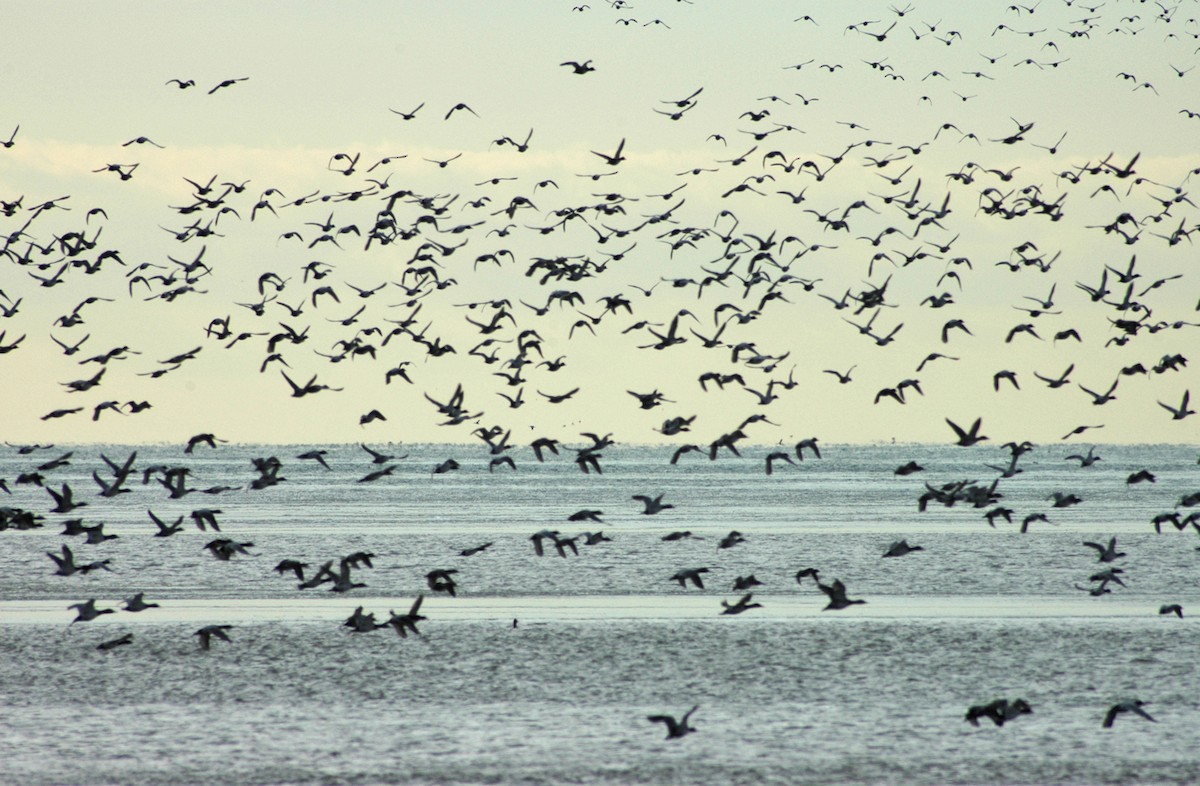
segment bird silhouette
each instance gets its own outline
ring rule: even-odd
[[[839,610],[847,608],[852,605],[865,604],[865,600],[858,599],[852,600],[847,598],[844,584],[840,580],[835,579],[832,585],[824,585],[817,581],[818,588],[829,597],[829,603],[825,606],[823,610]]]
[[[696,730],[689,722],[691,716],[697,710],[699,705],[695,705],[681,717],[678,720],[672,716],[666,715],[655,715],[647,716],[647,720],[654,723],[663,723],[667,730],[667,739],[679,739]]]
[[[732,604],[724,600],[720,601],[723,608],[722,615],[736,615],[753,608],[761,608],[762,604],[751,601],[752,597],[752,593],[747,593]]]
[[[961,446],[971,446],[989,438],[981,435],[980,436],[979,431],[981,424],[981,418],[977,418],[972,425],[969,430],[964,430],[952,421],[947,418],[946,422],[956,434],[957,440],[954,444]]]
[[[1102,723],[1102,728],[1111,728],[1118,716],[1127,713],[1135,714],[1147,720],[1154,722],[1156,719],[1151,716],[1143,708],[1148,703],[1138,699],[1133,699],[1118,703],[1109,708]]]

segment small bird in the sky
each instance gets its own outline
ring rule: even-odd
[[[210,95],[221,89],[230,87],[240,82],[248,81],[249,77],[239,78],[225,79],[208,91],[209,96]]]
[[[589,59],[581,63],[574,61],[567,61],[560,64],[562,66],[567,66],[572,68],[574,74],[585,74],[596,70],[592,65],[591,67],[592,60]]]
[[[611,166],[616,166],[627,159],[622,154],[626,139],[622,138],[615,152],[611,155],[594,151],[590,151],[595,155],[603,159],[605,163]]]

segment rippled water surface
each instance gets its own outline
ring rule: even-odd
[[[1037,447],[997,489],[1015,521],[992,527],[967,503],[917,510],[921,492],[957,480],[991,481],[1007,457],[999,448],[829,446],[820,458],[766,477],[760,451],[710,462],[691,455],[672,467],[661,449],[606,449],[603,475],[583,475],[568,461],[542,464],[519,456],[518,471],[489,474],[479,448],[399,445],[396,473],[375,483],[356,483],[372,466],[358,446],[329,447],[331,470],[293,458],[306,448],[231,446],[185,458],[178,447],[140,448],[136,466],[188,463],[194,487],[240,486],[236,491],[171,500],[153,479],[109,500],[98,496],[91,472],[108,473],[98,453],[124,460],[126,447],[78,447],[67,465],[45,473],[50,487],[68,483],[87,507],[57,515],[45,490],[12,479],[69,448],[22,456],[6,450],[0,469],[13,491],[2,503],[44,515],[41,528],[0,533],[0,782],[15,784],[740,783],[1193,783],[1200,779],[1200,675],[1194,664],[1200,638],[1190,610],[1200,611],[1200,541],[1193,530],[1156,532],[1150,520],[1200,488],[1195,447],[1101,447],[1104,461],[1085,469],[1063,458],[1074,448]],[[319,565],[358,550],[374,553],[374,568],[352,572],[365,586],[344,594],[298,588],[271,569],[284,557]],[[538,558],[528,536],[544,528],[574,536],[586,528],[565,519],[580,508],[601,510],[607,542]],[[425,593],[419,636],[400,637],[390,627],[360,634],[340,625],[358,605],[381,621]],[[255,545],[228,561],[215,561],[203,547],[215,534],[198,531],[185,516],[200,507],[218,508],[222,535]],[[1092,598],[1090,577],[1105,567],[1084,543],[1116,536],[1125,586]],[[1035,710],[1000,727],[964,723],[968,705],[1023,697]],[[109,609],[139,590],[161,607],[75,623],[67,605],[91,598]],[[811,581],[793,578],[804,567],[819,567],[823,582],[839,577],[863,604],[834,613]],[[57,577],[47,555],[67,543],[79,562],[109,559],[112,571]],[[736,616],[719,615],[737,577],[754,574],[760,607]],[[287,482],[254,492],[250,457],[278,454]],[[672,741],[646,715],[681,714],[696,704],[695,734]],[[95,546],[58,533],[72,516],[120,537]],[[1100,726],[1110,705],[1139,697],[1157,723],[1122,715],[1111,730]],[[430,592],[424,574],[434,568],[457,569],[458,598]],[[172,538],[154,538],[147,508],[166,520],[184,514],[188,529]],[[200,650],[194,631],[206,624],[230,624],[230,640]],[[669,576],[682,568],[708,567],[704,589],[680,588]],[[632,494],[662,494],[677,507],[646,517]],[[880,557],[900,537],[924,548],[901,559]],[[1074,492],[1084,502],[1055,509],[1051,492]],[[1145,466],[1158,482],[1129,486],[1124,479]],[[913,458],[926,472],[898,478],[892,470]],[[463,470],[435,477],[430,470],[452,456]],[[1032,512],[1050,517],[1021,535],[1020,520]],[[725,550],[716,543],[733,529],[747,542]],[[104,652],[96,645],[127,634],[133,643]],[[1183,604],[1183,619],[1156,613],[1167,602]],[[457,552],[490,541],[491,548],[468,558]],[[663,535],[687,530],[696,537],[664,543]]]

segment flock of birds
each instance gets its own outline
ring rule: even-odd
[[[696,398],[721,395],[723,422],[692,442],[698,415],[676,412],[653,427],[654,440],[669,439],[670,461],[741,458],[748,445],[780,443],[760,456],[766,475],[822,457],[815,436],[784,449],[777,403],[808,385],[852,386],[885,349],[916,346],[914,374],[863,396],[875,406],[906,406],[954,377],[935,373],[969,354],[982,358],[1016,344],[1091,347],[1087,383],[1073,379],[1079,360],[1058,371],[1001,368],[983,382],[996,395],[1016,395],[1035,383],[1054,391],[1079,388],[1091,413],[1124,395],[1153,399],[1170,420],[1191,423],[1190,390],[1169,385],[1186,371],[1195,323],[1180,304],[1197,293],[1188,255],[1200,223],[1187,188],[1200,166],[1179,164],[1172,179],[1143,175],[1137,151],[1074,159],[1067,132],[1027,117],[976,130],[946,119],[919,138],[896,139],[880,130],[887,118],[831,119],[816,102],[836,102],[828,78],[850,67],[887,82],[928,83],[917,104],[974,99],[952,87],[994,81],[1014,68],[1070,71],[1102,36],[1165,35],[1174,56],[1200,38],[1200,23],[1178,3],[1138,4],[1060,0],[1068,18],[1054,29],[1021,27],[1050,13],[1050,0],[1010,6],[987,40],[971,40],[909,4],[833,31],[808,14],[794,21],[806,35],[840,35],[870,55],[845,62],[780,64],[803,78],[805,93],[764,96],[704,140],[717,153],[636,193],[613,185],[640,154],[637,139],[616,133],[589,151],[594,168],[528,183],[508,174],[484,178],[464,193],[435,179],[467,156],[505,163],[538,147],[538,133],[496,133],[485,150],[424,159],[425,170],[408,171],[404,152],[366,159],[361,151],[332,151],[321,176],[342,187],[290,193],[227,172],[189,179],[165,229],[181,250],[155,259],[107,243],[108,211],[67,196],[0,193],[0,356],[54,348],[81,370],[61,383],[41,422],[84,421],[72,435],[88,440],[87,422],[139,415],[156,407],[149,399],[107,391],[124,381],[140,389],[218,352],[250,376],[275,377],[281,399],[336,395],[360,383],[368,363],[375,391],[411,386],[452,440],[478,439],[490,472],[518,471],[519,448],[539,463],[566,454],[583,473],[600,473],[614,433],[580,432],[581,445],[544,431],[555,410],[588,393],[563,373],[591,339],[602,340],[661,383],[624,391],[631,412],[642,413]],[[278,457],[257,458],[245,486],[195,487],[187,464],[137,466],[135,453],[92,472],[100,498],[119,501],[133,478],[162,486],[169,499],[260,490],[285,481]],[[903,328],[955,303],[1000,270],[1027,287],[1010,306],[1020,316],[989,345],[969,312],[939,320],[922,340]],[[198,316],[180,351],[147,358],[136,328],[104,344],[86,328],[100,308],[128,312],[130,320],[171,309]],[[924,485],[917,503],[978,507],[989,525],[1015,522],[1001,490],[1033,443],[1011,441],[992,481]],[[11,484],[44,487],[66,535],[97,544],[114,537],[76,512],[89,504],[51,473],[71,462],[72,452],[30,465]],[[997,226],[1052,239],[1048,226],[1070,224],[1077,212],[1106,219],[1076,228],[1113,249],[1107,258],[1075,263],[1069,250],[1022,238],[997,252],[960,252]],[[353,593],[374,555],[361,551],[318,566],[285,559],[274,568],[308,588]],[[800,341],[761,324],[786,325],[819,314],[821,338],[847,344],[842,368],[813,368]],[[251,263],[220,258],[224,237],[260,238],[264,223],[277,254],[294,249],[287,267],[247,272]],[[420,633],[422,596],[382,621],[359,605],[344,624],[354,634],[390,628],[402,637]],[[941,50],[990,45],[973,72],[902,73],[895,64],[915,53],[936,67]],[[424,99],[408,110],[387,109],[403,124],[483,122],[487,114],[461,102],[427,107]],[[105,162],[92,173],[135,184],[157,150],[171,145],[135,132],[119,152],[140,151],[139,161]],[[197,507],[189,515],[196,527],[219,534],[204,546],[219,561],[249,556],[254,545],[222,534],[218,508]],[[1123,585],[1116,539],[1087,544],[1107,567],[1078,588],[1097,596]],[[535,553],[566,555],[609,538],[544,529],[530,536]],[[673,29],[663,19],[637,21],[624,0],[572,7],[580,15],[614,14],[613,25]],[[1003,724],[1033,711],[1024,699],[971,706],[965,719]],[[62,577],[112,570],[109,560],[80,560],[67,544],[47,554]],[[707,94],[699,87],[650,109],[683,128]],[[1151,522],[1200,531],[1200,494],[1190,494]],[[833,612],[867,603],[807,567],[794,580],[812,579]],[[405,458],[360,444],[371,461],[358,483],[385,482]],[[601,56],[546,64],[566,78],[588,80],[606,69]],[[0,506],[0,531],[43,527],[43,511]],[[959,423],[941,415],[959,447],[988,441],[982,416]],[[793,122],[836,128],[845,144],[817,153]],[[737,577],[738,600],[721,602],[723,616],[756,609],[753,575]],[[429,591],[455,596],[458,569],[437,568],[426,575]],[[53,324],[34,324],[26,314],[61,293],[70,293]],[[672,740],[693,732],[693,708],[679,718],[654,714]],[[80,623],[117,612],[90,599],[70,606]],[[390,421],[383,405],[346,419],[352,429]],[[1160,92],[1145,76],[1122,72],[1113,78],[1146,96]],[[682,568],[668,580],[702,589],[708,567]],[[1126,713],[1153,720],[1138,699],[1112,706],[1102,725]],[[200,649],[230,638],[228,624],[196,630]],[[253,75],[221,79],[206,94],[254,88]],[[147,510],[156,537],[169,538],[185,527]],[[1128,362],[1129,353],[1167,338],[1178,349]],[[211,432],[188,438],[183,454],[226,442]],[[1031,164],[1006,167],[978,162],[1016,150]],[[662,496],[638,495],[645,516],[671,509]],[[33,132],[16,124],[2,146],[9,155]],[[881,556],[897,559],[922,548],[900,539]],[[157,606],[138,592],[121,609],[132,614]],[[1036,166],[1055,165],[1053,181],[1023,175]],[[204,93],[194,79],[178,77],[165,86]],[[1022,533],[1051,511],[1032,511],[1019,520]],[[134,642],[127,633],[97,645],[108,651]],[[1088,467],[1101,458],[1091,449],[1068,458]],[[1163,75],[1185,80],[1193,67],[1164,66]],[[580,510],[569,522],[599,522],[600,511]],[[923,164],[952,158],[961,164],[947,173]],[[1105,426],[1090,418],[1060,440]],[[430,473],[454,473],[462,464],[450,457]],[[327,467],[325,450],[295,456]],[[788,208],[786,226],[759,218]],[[730,549],[745,539],[733,531],[718,546]],[[894,472],[903,477],[924,469],[911,461]],[[1050,510],[1082,501],[1060,493]],[[52,445],[13,446],[30,457]],[[683,369],[703,369],[684,391]],[[1148,468],[1127,483],[1155,482]],[[1099,358],[1111,355],[1118,370],[1110,375]],[[493,544],[484,543],[459,552],[469,558]],[[1159,611],[1183,617],[1179,603]],[[1059,275],[1069,264],[1083,279]],[[683,530],[663,539],[697,537]]]

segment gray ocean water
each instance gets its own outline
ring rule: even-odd
[[[603,450],[602,474],[583,474],[565,453],[540,465],[525,447],[512,451],[518,469],[489,472],[486,448],[441,445],[372,445],[397,456],[391,476],[357,482],[376,466],[359,446],[325,446],[330,470],[295,456],[316,446],[223,445],[184,456],[181,446],[138,447],[128,492],[104,499],[91,473],[111,477],[100,453],[121,464],[134,448],[110,445],[0,451],[1,505],[42,515],[39,528],[0,530],[0,777],[4,784],[773,783],[1017,784],[1194,783],[1200,780],[1200,627],[1200,542],[1195,529],[1151,524],[1159,514],[1197,510],[1181,503],[1200,489],[1195,446],[1098,446],[1102,460],[1087,468],[1065,458],[1087,444],[1037,445],[996,488],[1014,521],[992,527],[970,503],[917,505],[923,491],[959,481],[992,482],[1009,454],[994,446],[822,446],[822,457],[764,474],[765,447],[711,460],[693,453],[671,466],[669,448],[614,446]],[[304,590],[272,569],[285,557],[317,567],[357,551],[371,552],[374,567],[354,569],[352,591]],[[401,638],[390,627],[360,634],[341,624],[359,606],[382,622],[423,594],[421,635]],[[1034,709],[1000,727],[965,723],[966,709],[999,698],[1024,698]],[[143,486],[140,470],[157,464],[189,467],[188,487],[234,489],[173,499],[153,477]],[[69,451],[68,464],[41,473],[50,489],[68,484],[85,507],[57,515],[47,490],[15,478]],[[568,536],[601,529],[610,541],[537,557],[529,536],[546,528]],[[160,607],[75,623],[68,605],[91,599],[112,610],[137,591]],[[811,566],[867,603],[832,612],[813,581],[793,577]],[[49,556],[65,543],[81,563],[108,559],[111,570],[57,577]],[[671,740],[647,715],[681,714],[696,705],[693,735]],[[279,457],[281,483],[254,491],[251,458]],[[719,612],[742,595],[733,581],[754,574],[756,607],[734,617]],[[1139,698],[1155,722],[1123,714],[1109,730],[1100,726],[1109,706]],[[118,537],[96,545],[60,532],[72,517]],[[203,546],[220,535],[253,546],[223,562]],[[430,590],[425,573],[456,569],[457,598]],[[1084,542],[1115,538],[1124,556],[1105,566]],[[187,514],[199,508],[219,509],[220,534],[199,531]],[[1123,571],[1109,593],[1091,596],[1095,572],[1115,565]],[[226,623],[230,640],[199,648],[196,629]],[[166,521],[185,516],[181,534],[157,538],[147,509]],[[676,570],[706,567],[704,590],[670,581]],[[676,507],[645,516],[636,494],[659,495]],[[923,549],[893,560],[881,554],[901,537]],[[602,510],[602,523],[566,521],[580,509]],[[1054,508],[1053,492],[1076,494],[1081,503]],[[720,550],[717,541],[735,529],[746,542]],[[893,471],[911,459],[926,470],[903,478]],[[435,476],[432,468],[449,457],[462,469]],[[132,643],[102,652],[96,646],[127,634]],[[1157,613],[1166,602],[1183,605],[1184,618]],[[1126,483],[1140,468],[1152,471],[1156,482]],[[1021,519],[1036,512],[1048,517],[1019,533]],[[458,552],[490,542],[490,548],[466,558]]]

